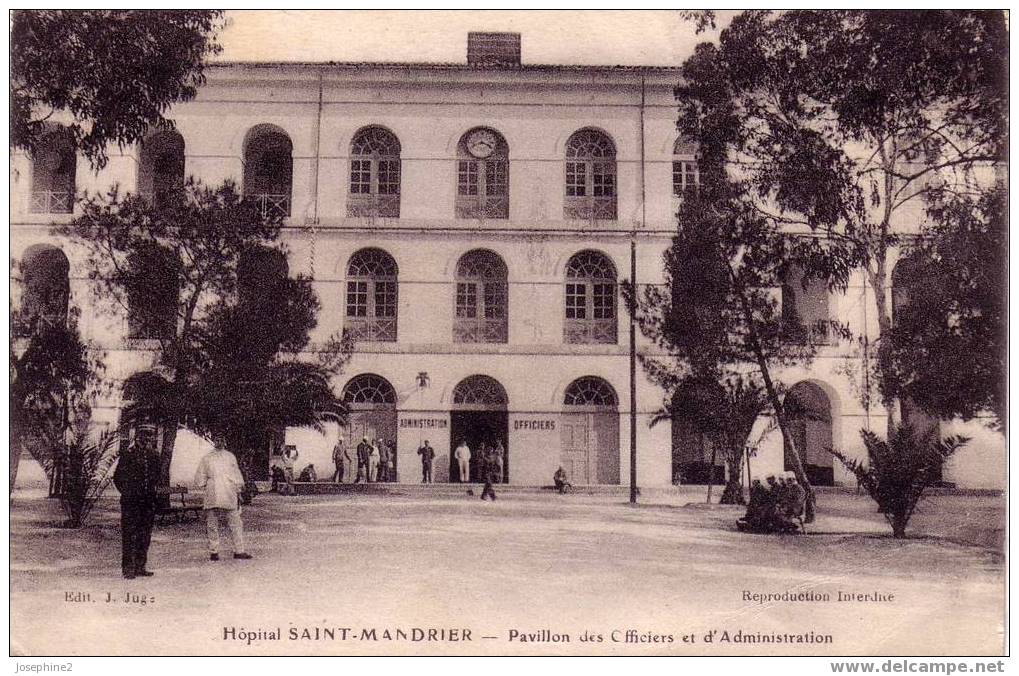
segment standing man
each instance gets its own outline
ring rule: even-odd
[[[375,483],[378,479],[378,469],[380,457],[379,443],[377,439],[374,443],[369,444],[368,469],[368,483]]]
[[[417,452],[421,456],[422,468],[422,483],[432,483],[432,462],[435,456],[435,450],[429,445],[429,441],[425,439],[423,446],[420,447]]]
[[[367,481],[367,476],[369,460],[371,448],[366,435],[358,445],[356,451],[357,459],[358,463],[355,483],[359,483]]]
[[[462,439],[460,443],[454,451],[454,457],[458,464],[459,472],[459,482],[465,483],[470,481],[470,465],[471,451],[467,444],[465,439]]]
[[[380,439],[375,442],[379,450],[379,459],[378,476],[377,480],[380,482],[389,482],[389,476],[390,450],[386,443]]]
[[[203,457],[196,472],[195,485],[204,489],[203,509],[205,509],[210,553],[210,560],[219,561],[219,517],[225,517],[230,528],[235,559],[252,559],[251,555],[245,552],[245,548],[239,496],[244,486],[244,481],[234,454],[226,449],[225,440],[221,437],[214,437],[214,449]]]
[[[493,451],[493,465],[492,469],[494,473],[494,483],[502,483],[504,479],[504,461],[505,449],[500,439],[497,439]]]
[[[160,460],[156,447],[156,430],[154,426],[146,425],[137,427],[134,440],[121,455],[112,481],[120,493],[122,537],[122,573],[124,578],[133,579],[138,576],[146,577],[154,575],[146,567],[157,502],[157,485],[160,471]]]
[[[495,452],[494,448],[490,448],[486,444],[482,444],[479,454],[480,464],[480,470],[484,484],[483,490],[481,496],[481,500],[488,498],[495,502],[496,496],[492,483],[498,482],[496,471]]]
[[[339,436],[337,441],[333,448],[332,459],[334,463],[335,471],[332,480],[335,483],[342,483],[344,479],[345,466],[351,464],[351,457],[348,450],[345,445],[342,436]]]

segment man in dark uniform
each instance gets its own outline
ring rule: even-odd
[[[371,447],[366,436],[362,440],[358,445],[356,451],[358,465],[355,483],[359,483],[368,480],[368,473],[369,459],[371,451]]]
[[[425,440],[422,446],[418,449],[417,453],[421,456],[422,468],[422,483],[432,483],[432,463],[435,456],[435,451],[430,445],[428,440]]]
[[[146,569],[147,557],[157,504],[157,485],[159,478],[160,460],[156,447],[156,429],[150,425],[137,428],[134,441],[122,453],[115,471],[113,481],[121,496],[122,554],[122,573],[125,578],[133,579],[137,576],[149,576],[154,575]]]
[[[494,454],[494,450],[482,443],[480,453],[480,471],[485,482],[481,496],[481,500],[485,500],[487,497],[494,501],[497,498],[493,487],[493,483],[498,482],[500,478],[496,473],[497,472]]]

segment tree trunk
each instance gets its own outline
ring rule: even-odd
[[[731,504],[744,505],[745,501],[742,489],[742,452],[737,452],[735,456],[731,453],[727,456],[728,478],[719,504]]]
[[[162,444],[160,450],[160,473],[158,485],[160,488],[168,489],[170,485],[170,471],[178,425],[176,419],[162,422]],[[161,492],[157,503],[164,508],[169,506],[169,492]]]
[[[908,516],[902,513],[895,513],[892,517],[892,521],[893,537],[897,539],[904,539],[906,536],[905,531],[909,518]]]
[[[17,435],[12,432],[10,435],[10,446],[9,450],[10,460],[10,472],[9,477],[10,495],[12,495],[16,482],[17,475],[20,463],[21,452],[22,450],[20,440]]]
[[[813,523],[815,516],[815,508],[816,496],[805,473],[798,449],[788,428],[782,405],[771,377],[769,365],[758,335],[754,318],[747,299],[731,265],[726,261],[734,287],[740,300],[741,308],[747,326],[749,343],[762,375],[767,395],[775,414],[783,438],[785,450],[793,460],[793,469],[798,481],[805,491],[804,523]]]
[[[710,459],[709,470],[707,496],[706,502],[710,505],[714,478],[716,454],[716,448],[712,444],[712,450]]]

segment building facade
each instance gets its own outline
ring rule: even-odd
[[[310,275],[323,307],[313,342],[342,329],[356,337],[355,354],[336,385],[352,408],[347,426],[287,430],[285,442],[300,450],[299,466],[313,462],[321,475],[331,474],[331,447],[339,434],[353,447],[364,435],[395,443],[399,482],[421,481],[417,449],[426,438],[436,450],[434,481],[457,480],[451,450],[461,441],[503,445],[505,481],[526,485],[548,484],[559,465],[579,484],[624,484],[629,482],[630,422],[629,319],[619,289],[635,264],[637,285],[663,283],[662,255],[670,243],[679,199],[698,184],[694,148],[676,135],[675,69],[520,65],[519,36],[472,34],[467,64],[333,64],[241,63],[212,65],[197,98],[170,111],[177,131],[156,133],[137,147],[113,152],[107,168],[94,174],[56,129],[44,151],[12,156],[12,254],[25,271],[12,287],[18,303],[61,294],[82,310],[81,330],[108,352],[111,375],[121,383],[154,365],[153,327],[133,326],[129,315],[92,312],[87,272],[72,246],[53,235],[50,226],[73,218],[75,194],[102,192],[112,185],[158,197],[161,187],[184,175],[210,185],[233,179],[263,209],[283,213],[290,272]],[[860,428],[883,429],[884,411],[862,408],[853,383],[854,346],[826,336],[813,363],[781,375],[795,404],[794,426],[814,481],[846,484],[850,478],[825,450],[831,446],[861,455]],[[637,367],[636,386],[637,483],[646,487],[705,481],[712,473],[707,445],[688,420],[651,424],[665,396]],[[974,439],[945,469],[945,480],[967,487],[1000,488],[1005,480],[1004,441],[977,423],[941,423],[944,430],[963,431]],[[801,317],[840,319],[857,335],[877,335],[872,289],[859,273],[843,295],[814,290],[789,293]],[[187,483],[206,443],[182,430],[176,446],[171,480]],[[753,474],[784,469],[782,438],[761,419],[762,444],[752,466]],[[115,421],[124,396],[121,387],[103,409],[107,421]],[[637,332],[638,350],[649,355],[656,349]]]

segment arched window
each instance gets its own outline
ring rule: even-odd
[[[457,409],[491,410],[505,410],[508,406],[508,396],[502,385],[494,378],[484,375],[475,375],[464,379],[458,383],[453,392],[452,403]]]
[[[15,328],[18,335],[25,335],[31,332],[31,327],[37,322],[44,322],[54,326],[65,323],[67,319],[69,292],[69,263],[65,254],[58,248],[51,245],[41,244],[29,247],[26,251],[20,265],[23,283],[21,305],[21,315]]]
[[[673,149],[673,161],[672,165],[673,185],[673,194],[678,197],[683,197],[695,193],[699,188],[700,182],[699,169],[696,157],[697,147],[695,143],[683,137],[676,139]]]
[[[259,125],[248,132],[244,147],[244,197],[255,201],[264,216],[282,218],[290,215],[291,209],[293,165],[291,140],[285,132],[270,125]]]
[[[398,269],[395,260],[385,251],[375,248],[358,250],[350,259],[347,270],[345,329],[355,341],[395,342],[397,338]]]
[[[499,256],[491,251],[478,249],[464,254],[457,264],[457,274],[453,341],[460,343],[506,343],[508,338],[508,293],[507,286],[508,272],[505,264]]]
[[[152,199],[157,206],[165,203],[168,195],[183,185],[185,169],[185,146],[183,137],[177,131],[160,131],[149,136],[142,142],[138,174],[138,193]]]
[[[833,457],[830,452],[833,447],[832,416],[830,399],[820,385],[807,381],[801,381],[790,389],[783,402],[783,409],[790,428],[790,432],[799,454],[809,481],[813,485],[833,485],[834,480],[833,467]],[[788,448],[786,448],[785,459],[785,468],[788,472],[793,469],[793,463]]]
[[[793,266],[783,275],[782,294],[782,324],[783,332],[787,340],[799,343],[827,344],[832,336],[829,314],[829,300],[827,288],[823,281],[807,275],[797,267]]]
[[[609,383],[599,377],[586,376],[573,381],[567,388],[564,397],[564,405],[569,406],[577,406],[616,407],[617,403],[616,395]]]
[[[564,337],[566,343],[579,344],[605,343],[612,344],[617,342],[616,308],[616,273],[614,265],[605,255],[594,251],[587,250],[576,253],[569,261],[566,268]]]
[[[62,128],[48,134],[40,144],[32,159],[32,185],[30,209],[31,213],[72,213],[76,187],[76,155],[74,141],[70,133]]]
[[[383,377],[373,374],[362,374],[351,379],[344,389],[343,399],[346,404],[358,407],[385,406],[394,406],[396,402],[396,394],[392,385]]]
[[[474,128],[461,137],[457,150],[457,170],[458,180],[456,202],[456,218],[484,219],[489,218],[509,218],[509,173],[508,146],[501,134],[489,128]]]
[[[382,127],[372,126],[361,129],[355,135],[350,146],[350,186],[346,211],[350,217],[381,217],[398,218],[400,214],[401,147],[396,135]]]
[[[614,220],[617,216],[616,187],[616,152],[614,144],[604,133],[591,129],[583,129],[573,134],[566,144],[566,190],[564,216],[568,219],[599,220]]]
[[[171,337],[176,333],[180,285],[180,262],[174,252],[165,247],[155,244],[148,247],[136,249],[128,258],[128,270],[125,277],[128,307],[128,337],[134,339],[162,339]]]

